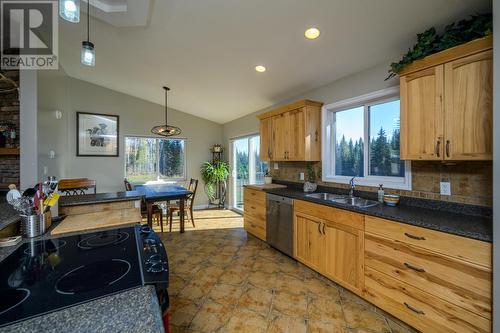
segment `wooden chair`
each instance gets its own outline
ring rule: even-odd
[[[76,179],[61,179],[58,183],[58,191],[65,195],[82,195],[86,194],[86,191],[93,189],[94,194],[96,194],[96,181],[86,178],[78,178]]]
[[[155,203],[152,207],[152,216],[155,221],[160,225],[161,232],[163,232],[163,209],[157,205]],[[143,218],[147,218],[147,206],[145,201],[144,198],[141,201],[141,214]],[[125,177],[124,182],[124,183],[126,191],[132,191],[133,189],[132,185]]]
[[[184,213],[189,212],[189,217],[192,223],[193,227],[195,227],[193,211],[194,201],[197,188],[198,184],[198,180],[196,179],[191,179],[188,188],[188,190],[192,192],[192,193],[187,199],[184,206]],[[171,205],[168,206],[169,222],[169,231],[171,232],[172,230],[173,214],[174,212],[178,212],[180,211],[180,207],[178,203]]]

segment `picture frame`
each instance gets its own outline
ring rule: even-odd
[[[83,112],[77,112],[76,123],[76,132],[77,156],[100,157],[119,157],[119,116],[106,114]]]

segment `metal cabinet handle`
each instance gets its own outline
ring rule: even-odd
[[[446,157],[450,157],[450,140],[447,140],[446,143],[446,149],[445,147],[446,153]]]
[[[404,235],[408,237],[409,238],[417,240],[424,240],[427,238],[420,236],[416,236],[405,232]]]
[[[425,269],[416,267],[406,262],[403,264],[408,268],[420,273],[424,273],[425,271]]]
[[[440,146],[441,142],[438,138],[437,142],[436,147],[435,153],[436,152],[437,157],[440,157]]]
[[[325,230],[325,223],[323,223],[323,229],[322,227],[323,235],[326,235]]]
[[[420,315],[425,315],[425,312],[421,310],[419,310],[408,304],[409,303],[404,302],[404,304],[407,308],[416,313]]]
[[[321,223],[318,223],[318,233],[322,234],[321,233],[321,229],[320,231]]]
[[[319,136],[317,129],[315,132],[315,142],[319,141],[318,140],[318,134]]]
[[[254,206],[250,206],[252,207],[250,208],[255,210],[256,208]]]

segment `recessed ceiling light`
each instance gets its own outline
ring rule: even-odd
[[[257,65],[255,68],[256,71],[261,73],[266,71],[266,67],[265,67],[261,65]]]
[[[307,29],[304,34],[306,38],[312,40],[318,38],[320,35],[320,31],[319,29],[315,27],[310,27],[312,28]]]

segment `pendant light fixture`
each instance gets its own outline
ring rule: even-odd
[[[87,40],[82,42],[81,57],[81,62],[83,65],[90,66],[95,66],[95,52],[94,45],[90,40],[90,0],[87,0]]]
[[[78,23],[80,20],[80,0],[59,0],[59,14],[61,18],[70,22],[74,23]]]
[[[169,136],[173,136],[178,135],[181,133],[181,129],[179,127],[168,125],[168,111],[167,98],[167,94],[170,89],[169,88],[164,86],[163,88],[165,91],[165,125],[156,126],[151,129],[151,133],[155,134],[168,137]]]

